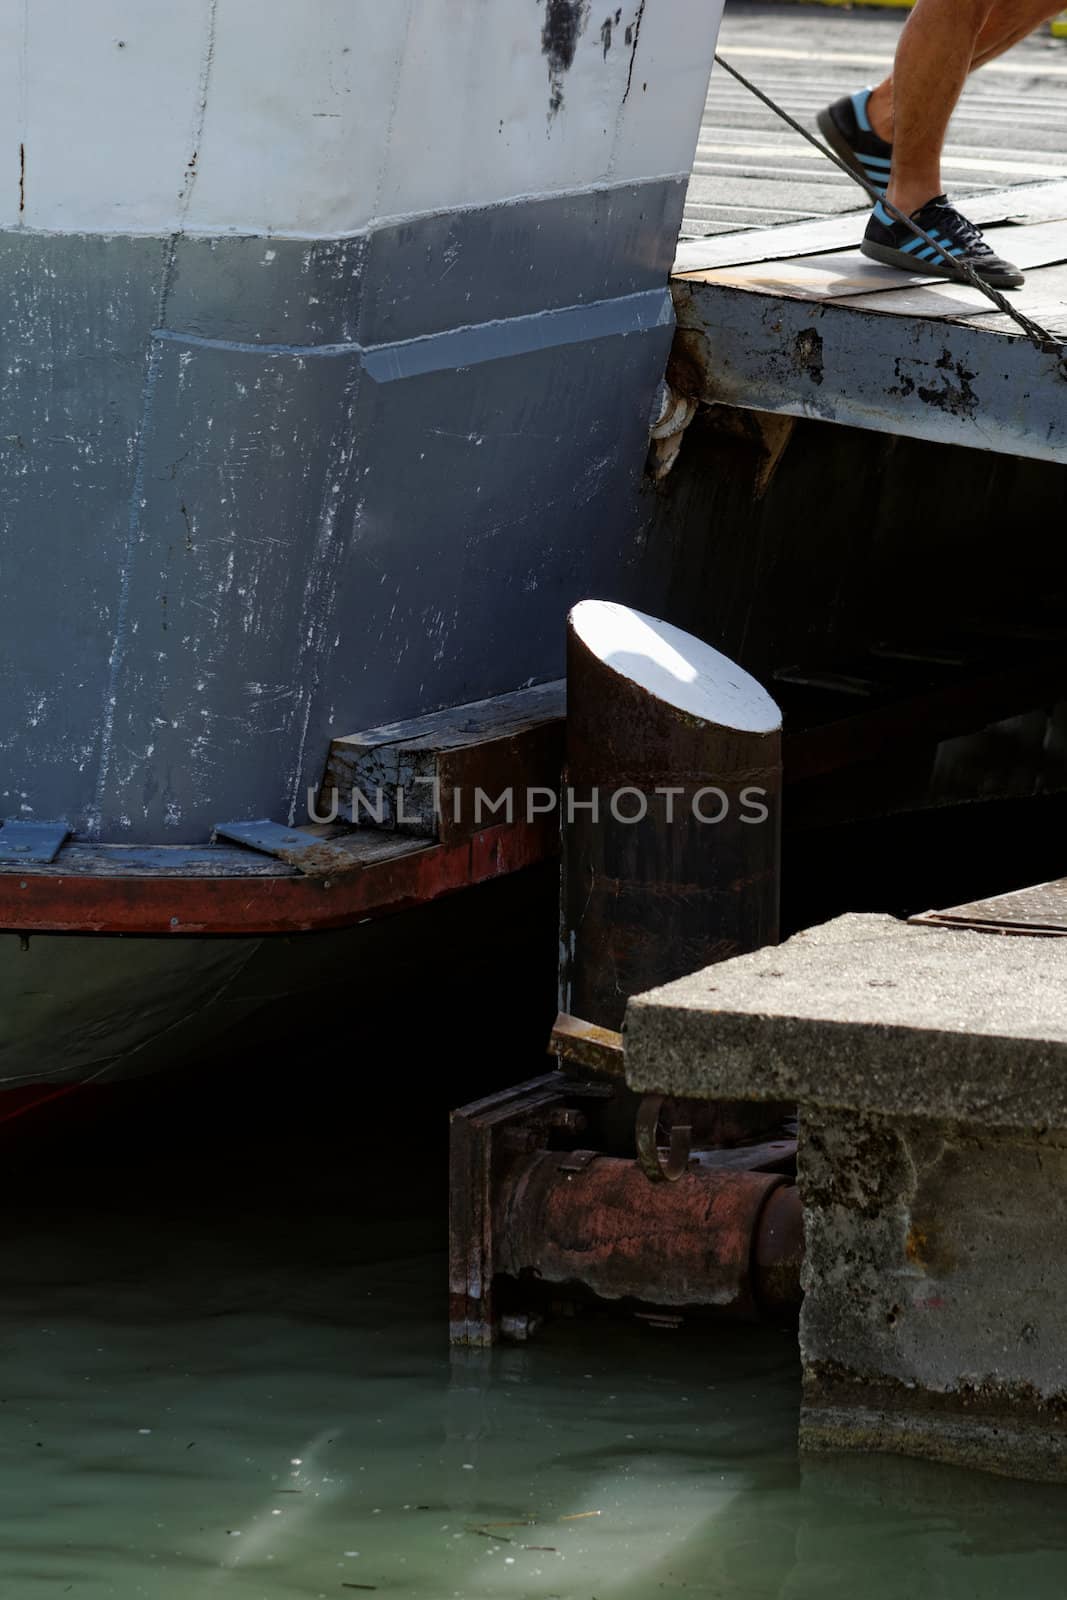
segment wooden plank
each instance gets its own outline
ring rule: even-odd
[[[291,829],[267,820],[218,824],[215,832],[221,837],[274,857],[294,867],[307,876],[320,876],[359,870],[373,862],[394,859],[426,847],[427,842],[371,829],[351,829],[332,838],[324,838],[313,830]]]
[[[1026,310],[1053,338],[1067,343],[1067,305],[1060,301],[1054,306],[1027,306]],[[989,315],[969,319],[968,325],[992,334],[1006,334],[1024,338],[1025,334],[1012,319],[1001,313],[994,312]]]
[[[564,680],[332,741],[320,805],[322,815],[329,815],[336,799],[341,817],[352,819],[354,805],[361,821],[421,838],[451,842],[525,810],[528,789],[558,786],[562,766],[566,689]],[[498,814],[488,809],[510,790],[514,797]]]
[[[294,869],[275,859],[234,846],[129,846],[68,843],[49,864],[33,864],[34,876],[90,875],[102,878],[174,878],[178,879],[284,877],[293,875]],[[14,875],[25,871],[25,863],[5,863],[0,859],[0,875]]]
[[[905,285],[889,291],[881,291],[840,298],[837,303],[853,310],[870,310],[892,315],[911,316],[938,319],[965,320],[974,318],[992,310],[990,302],[982,293],[963,284],[942,280],[919,282],[903,278],[898,273],[898,281]],[[1028,313],[1031,309],[1029,299],[1012,291],[1012,302]]]
[[[622,1034],[560,1012],[552,1031],[550,1046],[562,1066],[563,1062],[579,1065],[585,1069],[619,1078],[625,1077]]]
[[[680,281],[705,284],[813,301],[849,300],[853,305],[881,309],[881,296],[911,293],[910,301],[899,304],[899,312],[937,317],[965,313],[971,296],[976,307],[988,304],[976,290],[919,272],[910,275],[867,259],[857,251],[848,251],[748,264],[709,272],[687,273]],[[987,236],[992,247],[1010,256],[1025,272],[1067,260],[1067,222],[1045,222],[1037,225],[992,229]],[[923,285],[931,286],[929,304],[922,307],[914,294]],[[1026,310],[1026,290],[1018,303]],[[950,304],[942,306],[947,293]]]
[[[1067,264],[1062,264],[1041,268],[1029,275],[1020,302],[1022,309],[1054,335],[1067,338]],[[983,313],[970,319],[971,325],[993,332],[1019,333],[1017,326],[1004,314],[987,309]]]
[[[858,246],[865,230],[870,207],[834,217],[688,241],[679,247],[674,270],[677,275],[712,270],[749,263],[818,254]],[[969,197],[965,207],[968,217],[983,228],[1006,223],[1023,225],[1067,218],[1067,181],[1055,180]]]
[[[855,249],[828,254],[749,264],[708,272],[686,274],[680,281],[813,301],[821,301],[894,290],[905,284],[913,288],[922,284],[941,281],[919,273],[911,275],[867,259]]]
[[[334,739],[334,745],[361,749],[383,745],[408,744],[431,736],[440,748],[449,748],[472,742],[480,734],[500,735],[520,729],[532,720],[562,715],[565,707],[565,680],[561,679],[377,727]]]
[[[842,771],[890,752],[958,737],[1030,710],[1044,698],[1055,699],[1067,688],[1067,659],[1058,651],[1042,655],[1016,668],[980,671],[877,706],[866,708],[852,715],[794,733],[785,740],[785,780],[792,785]]]
[[[963,285],[942,281],[935,284],[908,286],[890,293],[874,293],[842,299],[836,303],[858,310],[871,310],[888,314],[968,321],[970,325],[994,332],[1021,333],[1018,327],[1007,315],[991,310],[989,300],[979,292]],[[1028,271],[1027,283],[1022,290],[1010,292],[1011,303],[1055,334],[1067,325],[1067,264],[1059,264]]]
[[[862,238],[870,212],[869,207],[832,218],[805,221],[687,241],[678,248],[673,271],[677,275],[718,270],[726,267],[777,259],[783,256],[801,256],[857,246]]]
[[[1022,187],[1017,190],[1010,190],[997,196],[998,200],[1010,202],[1005,221],[1016,224],[1027,224],[1067,218],[1067,180],[1059,179],[1054,182]],[[975,211],[975,205],[969,204],[968,211]],[[976,215],[973,220],[983,220]]]

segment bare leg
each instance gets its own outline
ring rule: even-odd
[[[1004,53],[1032,33],[1041,23],[1058,14],[1062,7],[1047,0],[995,0],[976,39],[969,70],[973,71]],[[891,74],[872,91],[867,107],[867,113],[874,131],[889,143],[894,138],[893,79]]]
[[[887,200],[909,214],[942,192],[940,160],[949,120],[968,77],[978,38],[995,0],[918,0],[900,36],[895,59],[893,157]]]

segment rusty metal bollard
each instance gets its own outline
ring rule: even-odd
[[[603,1027],[619,1030],[629,997],[725,958],[778,942],[781,764],[780,712],[761,686],[732,661],[689,634],[619,604],[586,600],[573,609],[568,621],[568,708],[565,785],[562,803],[563,848],[561,1010]]]

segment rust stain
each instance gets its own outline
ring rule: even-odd
[[[675,334],[668,365],[667,381],[677,393],[697,401],[704,398],[709,361],[707,337],[702,331],[679,326]]]
[[[914,1265],[925,1268],[928,1248],[928,1239],[925,1231],[913,1223],[909,1229],[905,1244],[905,1253],[908,1261]]]
[[[823,343],[821,335],[813,327],[799,332],[794,340],[792,356],[793,362],[798,371],[806,373],[813,383],[820,386],[824,380]]]

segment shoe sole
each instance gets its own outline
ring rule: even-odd
[[[967,282],[959,272],[948,266],[936,266],[929,262],[917,261],[914,254],[865,240],[860,245],[861,253],[873,260],[908,273],[913,276],[942,278],[958,282]],[[1021,288],[1025,281],[1024,276],[1018,269],[1012,268],[1001,272],[980,269],[978,275],[992,287],[999,289]]]
[[[826,142],[845,163],[868,195],[873,191],[883,196],[885,191],[870,183],[857,155],[838,128],[827,108],[817,113],[816,124]]]

